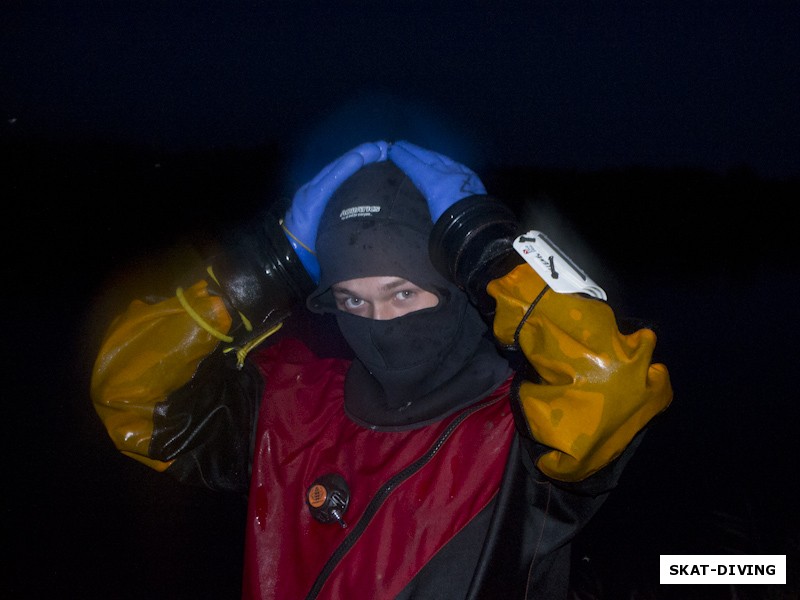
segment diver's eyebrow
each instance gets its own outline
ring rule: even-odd
[[[398,278],[383,285],[380,289],[383,291],[388,291],[407,285],[415,287],[419,287],[414,284],[403,278]]]
[[[332,290],[333,294],[343,295],[356,296],[355,292],[352,291],[345,287],[339,286],[332,286],[331,290]]]
[[[417,287],[419,287],[404,278],[395,278],[378,287],[378,292],[387,292],[406,285]],[[347,295],[357,297],[361,297],[360,293],[352,290],[344,286],[338,285],[334,285],[330,288],[334,295]]]

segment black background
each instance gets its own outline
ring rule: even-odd
[[[5,264],[4,327],[8,376],[3,520],[5,597],[232,598],[239,594],[244,507],[242,500],[181,486],[116,453],[87,397],[91,364],[104,327],[130,298],[170,289],[208,240],[256,215],[346,149],[364,140],[409,138],[472,165],[492,193],[509,201],[530,226],[547,231],[607,292],[618,314],[651,320],[660,338],[656,356],[671,368],[675,402],[655,423],[620,484],[578,548],[602,579],[606,598],[626,597],[626,589],[657,598],[798,598],[797,437],[798,256],[795,209],[799,192],[797,4],[714,4],[712,8],[631,6],[612,10],[585,3],[504,12],[484,2],[423,11],[411,2],[380,10],[356,3],[329,3],[293,9],[251,2],[230,9],[199,2],[166,9],[161,3],[49,5],[11,2],[3,6],[2,135]],[[669,554],[787,554],[789,586],[658,586],[658,555]],[[296,329],[322,352],[337,352],[340,342],[328,322],[311,319]]]

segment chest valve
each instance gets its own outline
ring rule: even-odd
[[[350,494],[349,488],[343,477],[335,473],[324,475],[315,480],[308,489],[306,495],[306,501],[312,515],[318,522],[325,523],[337,522],[342,528],[346,528],[347,524],[342,518],[349,504]]]

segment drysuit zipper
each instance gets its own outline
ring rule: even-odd
[[[317,598],[323,586],[345,554],[352,548],[371,521],[378,510],[396,487],[417,472],[435,456],[447,440],[462,422],[479,410],[498,401],[494,399],[475,406],[461,413],[441,434],[426,453],[414,462],[390,478],[377,492],[367,507],[362,517],[332,554],[322,569],[307,596],[307,600],[313,600]]]

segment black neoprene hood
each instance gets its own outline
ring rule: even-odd
[[[507,377],[508,366],[485,337],[486,326],[463,292],[441,275],[434,267],[429,257],[429,238],[433,227],[427,201],[406,175],[393,163],[387,161],[366,166],[344,182],[328,203],[321,219],[316,249],[321,269],[320,284],[307,300],[310,311],[334,313],[340,330],[357,357],[347,372],[345,384],[345,410],[350,418],[367,427],[394,428],[418,427],[465,407],[485,395]],[[375,320],[337,310],[331,286],[341,281],[374,276],[401,277],[438,296],[440,302],[435,306],[386,320]]]
[[[429,261],[428,242],[433,225],[426,200],[405,174],[391,160],[365,166],[343,183],[328,203],[322,217],[316,242],[316,251],[321,270],[319,286],[309,297],[307,303],[309,309],[315,312],[332,312],[337,309],[330,287],[338,282],[362,277],[381,276],[401,277],[440,297],[447,283]]]

